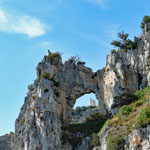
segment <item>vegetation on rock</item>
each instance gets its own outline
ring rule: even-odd
[[[82,107],[79,106],[77,107],[74,109],[73,108],[72,115],[79,114],[81,114],[83,112],[87,111],[87,110],[96,108],[96,106],[80,106]]]
[[[49,60],[52,60],[56,58],[61,56],[62,55],[58,52],[54,53],[51,53],[47,56],[45,57]]]
[[[123,135],[119,134],[121,135],[119,135],[115,133],[111,133],[111,134],[108,138],[106,150],[123,150],[124,148],[123,149],[125,141],[123,137]]]
[[[81,133],[83,138],[88,137],[86,136],[91,136],[93,133],[93,138],[92,143],[90,147],[93,147],[95,145],[99,145],[98,136],[96,134],[102,127],[106,121],[107,119],[107,117],[97,112],[93,113],[90,117],[88,117],[84,123],[80,123],[72,124],[64,128],[64,131],[68,131],[64,133],[62,137],[63,140],[67,140],[73,147],[80,143],[82,139],[76,136],[76,137],[69,137],[70,136],[67,134],[66,134],[69,130],[69,133],[78,134],[76,133]],[[75,138],[77,138],[77,140],[76,141],[79,141],[77,142],[75,142],[75,140]],[[72,143],[73,140],[73,143],[75,143],[77,144],[73,144]]]
[[[92,150],[94,147],[95,146],[99,146],[100,143],[98,135],[95,133],[93,133],[93,137],[90,145],[88,148],[88,150]]]
[[[40,77],[40,79],[44,78],[48,80],[50,80],[49,73],[47,72],[43,72]]]
[[[144,15],[143,20],[141,24],[141,28],[144,29],[145,25],[145,24],[150,23],[150,16],[145,16]]]
[[[129,92],[125,92],[119,95],[120,96],[115,96],[114,98],[114,102],[115,102],[112,107],[115,108],[113,107],[118,107],[119,106],[120,107],[124,105],[128,105],[136,101],[138,100],[136,99],[140,99],[139,98],[138,94],[133,94]],[[124,89],[122,88],[122,90],[126,90]]]
[[[138,115],[135,120],[136,122],[136,127],[144,127],[148,125],[149,123],[150,125],[150,105],[147,105],[146,107],[141,110],[140,111]]]
[[[111,46],[112,45],[119,48],[124,49],[136,49],[138,47],[136,39],[135,41],[130,41],[132,40],[128,39],[129,34],[123,32],[119,32],[117,36],[119,37],[119,40],[114,40],[111,42]]]
[[[149,86],[144,89],[137,91],[134,95],[137,101],[129,105],[124,105],[124,106],[120,108],[119,112],[111,119],[110,119],[105,123],[103,127],[100,131],[99,133],[101,133],[103,130],[105,126],[109,126],[111,130],[109,132],[109,136],[107,140],[107,150],[119,150],[123,148],[120,146],[124,145],[125,140],[124,137],[130,134],[132,130],[133,129],[141,127],[144,127],[150,124],[150,103],[149,105],[146,101],[149,97],[150,99],[150,88]]]
[[[67,130],[70,132],[76,133],[80,132],[84,134],[84,137],[88,136],[93,133],[97,133],[101,128],[107,119],[108,118],[103,115],[97,112],[96,112],[94,113],[89,117],[88,117],[84,123],[80,123],[72,124],[65,128]]]
[[[54,86],[59,86],[59,82],[57,82],[54,78],[50,78],[49,73],[47,72],[43,72],[40,77],[40,79],[44,78],[53,82]]]

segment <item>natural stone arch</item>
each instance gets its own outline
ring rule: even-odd
[[[64,125],[66,125],[70,122],[72,109],[77,99],[85,94],[87,94],[94,93],[97,99],[98,100],[102,102],[99,102],[103,107],[101,107],[104,113],[106,112],[106,108],[104,106],[103,97],[103,82],[102,71],[98,71],[94,73],[91,68],[84,66],[83,62],[77,63],[76,60],[71,59],[67,61],[63,64],[60,55],[59,55],[55,57],[54,58],[46,56],[44,57],[43,61],[38,64],[37,70],[38,80],[40,80],[40,76],[45,72],[49,73],[49,78],[50,80],[55,79],[59,84],[59,86],[53,86],[56,101],[56,112],[60,117],[61,120]],[[57,96],[57,93],[59,93],[59,96]]]
[[[105,114],[108,108],[107,103],[104,96],[106,95],[108,100],[109,97],[112,98],[112,93],[110,87],[104,85],[104,70],[98,70],[97,72],[93,72],[90,68],[86,67],[82,61],[80,63],[73,59],[69,60],[62,64],[62,59],[59,53],[49,53],[49,55],[44,57],[42,61],[38,64],[37,69],[37,78],[32,85],[31,85],[24,104],[21,109],[19,116],[16,121],[15,128],[14,150],[16,150],[18,144],[23,143],[24,147],[20,146],[20,150],[29,149],[41,149],[42,146],[45,149],[61,149],[61,133],[62,127],[69,125],[71,120],[71,115],[72,109],[77,99],[85,94],[94,93],[99,102],[101,111],[102,110]],[[111,93],[109,95],[108,91]]]

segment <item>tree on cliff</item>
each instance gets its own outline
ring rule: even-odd
[[[141,28],[144,29],[145,25],[146,24],[150,23],[150,16],[145,16],[144,15],[143,20],[141,24]]]
[[[128,38],[129,34],[125,33],[122,31],[123,32],[119,32],[117,35],[119,38],[119,40],[114,40],[111,42],[111,46],[112,45],[119,48],[124,49],[133,49],[137,48],[137,41],[134,41],[134,42],[129,39]]]

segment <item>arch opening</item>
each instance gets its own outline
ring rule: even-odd
[[[87,118],[92,114],[95,112],[98,112],[99,111],[98,106],[99,106],[99,102],[97,98],[96,100],[96,95],[93,93],[89,93],[91,94],[85,94],[77,99],[72,110],[72,116],[71,123],[79,123],[77,122],[83,123],[86,119]]]
[[[94,93],[89,93],[91,94],[85,94],[77,99],[75,104],[73,108],[74,110],[76,107],[80,107],[85,106],[85,107],[90,106],[90,99],[95,100],[96,106],[98,106],[98,99],[97,101],[96,97]]]

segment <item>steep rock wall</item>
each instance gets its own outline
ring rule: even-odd
[[[29,86],[29,91],[26,98],[25,97],[25,102],[21,109],[19,116],[16,121],[15,126],[15,133],[14,150],[18,149],[21,150],[50,150],[48,149],[54,150],[61,149],[61,127],[65,126],[69,124],[71,119],[71,112],[74,105],[77,99],[83,95],[89,93],[94,93],[99,102],[99,107],[102,113],[106,114],[108,112],[115,114],[120,106],[118,103],[124,103],[119,101],[116,97],[122,93],[127,92],[133,93],[138,89],[143,88],[147,85],[149,81],[150,51],[150,33],[145,29],[143,34],[138,38],[138,48],[131,50],[127,50],[120,49],[116,52],[112,53],[107,56],[107,60],[106,67],[94,73],[91,69],[85,66],[82,62],[78,63],[73,59],[68,60],[63,65],[61,55],[49,52],[37,66],[37,78],[33,84]]]

